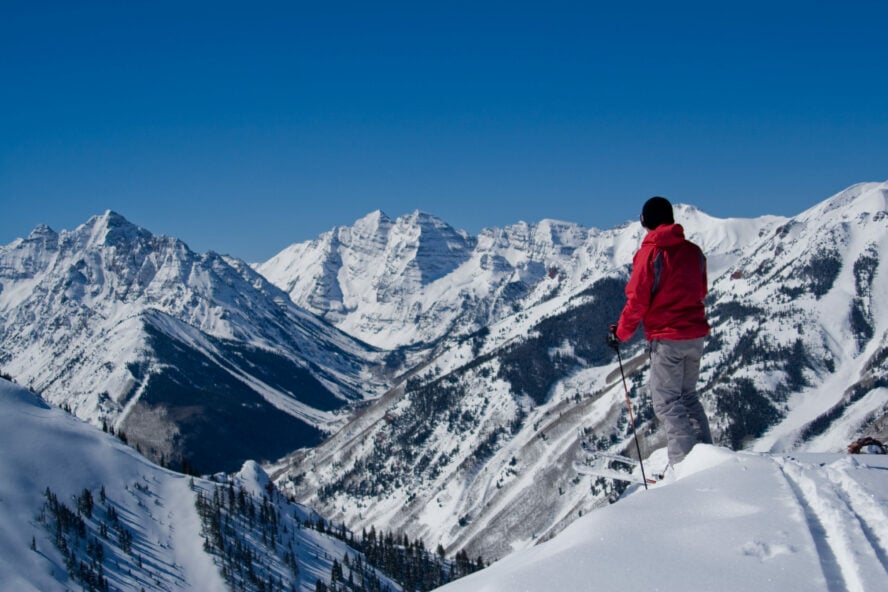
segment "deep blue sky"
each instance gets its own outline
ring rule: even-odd
[[[654,193],[695,205],[714,216],[794,215],[853,183],[888,180],[888,3],[883,0],[762,2],[419,2],[46,2],[4,2],[0,14],[0,245],[27,234],[38,224],[71,229],[110,208],[154,232],[179,237],[197,251],[215,250],[259,262],[283,248],[380,209],[394,217],[420,209],[474,234],[483,227],[555,217],[605,229],[636,217],[642,202]]]

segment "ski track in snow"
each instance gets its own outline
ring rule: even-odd
[[[775,457],[774,461],[778,464],[793,493],[806,521],[819,557],[821,567],[829,592],[865,592],[874,590],[885,583],[888,573],[888,518],[884,504],[880,504],[857,483],[849,471],[857,467],[857,462],[852,459],[839,461],[818,470],[812,465],[792,457]]]

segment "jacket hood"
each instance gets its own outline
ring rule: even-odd
[[[676,245],[682,243],[685,239],[684,230],[681,224],[664,224],[648,232],[642,243],[652,245],[659,247],[666,247]]]

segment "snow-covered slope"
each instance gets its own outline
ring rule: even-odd
[[[294,305],[285,295],[241,261],[213,254],[195,255],[181,240],[153,235],[110,211],[71,231],[56,232],[41,226],[30,235],[0,249],[0,368],[56,404],[68,406],[79,417],[123,431],[155,459],[185,460],[207,471],[237,468],[245,458],[274,458],[300,446],[312,444],[342,421],[337,412],[353,401],[377,396],[387,385],[376,372],[381,355]],[[261,434],[271,429],[289,435],[276,444]],[[257,443],[238,453],[231,445],[236,440]]]
[[[255,463],[249,462],[230,481],[212,482],[175,473],[152,464],[117,439],[45,403],[27,391],[0,378],[0,518],[0,590],[20,592],[49,592],[82,589],[102,590],[100,576],[109,590],[125,592],[145,590],[249,591],[268,590],[267,582],[273,582],[275,590],[315,591],[316,581],[330,582],[333,564],[348,555],[353,561],[360,555],[344,542],[307,526],[318,516],[304,507],[292,504],[268,486],[268,478]],[[221,557],[214,548],[213,514],[224,516],[226,541],[237,550],[237,563],[227,562],[224,576]],[[234,504],[212,504],[230,490],[245,512],[232,511]],[[369,566],[367,574],[395,591],[401,588]],[[243,566],[240,574],[231,565]]]
[[[555,539],[507,557],[487,569],[440,589],[444,592],[547,592],[553,590],[717,590],[725,592],[770,591],[832,591],[867,592],[884,589],[888,572],[888,455],[847,456],[812,454],[794,456],[731,452],[720,448],[698,446],[680,466],[678,480],[646,491],[636,487],[617,503],[578,519]]]
[[[888,435],[883,418],[888,410],[884,387],[888,387],[888,305],[883,295],[888,294],[888,183],[864,183],[849,188],[795,217],[748,247],[741,259],[713,283],[711,315],[715,327],[709,341],[708,369],[702,375],[712,389],[710,396],[716,411],[739,393],[747,401],[728,416],[748,423],[733,423],[731,442],[736,446],[752,437],[764,436],[755,445],[758,450],[793,450],[802,445],[806,450],[827,451],[840,449],[863,430]],[[726,381],[725,371],[735,367],[732,378]]]

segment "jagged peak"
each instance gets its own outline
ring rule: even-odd
[[[33,244],[34,243],[38,243],[44,248],[52,250],[57,247],[59,239],[59,234],[47,225],[41,224],[34,228],[25,241]]]
[[[471,242],[471,237],[466,231],[457,229],[439,217],[429,213],[417,209],[413,212],[400,217],[395,222],[397,226],[408,228],[417,228],[424,234],[451,237],[458,236],[463,241]]]
[[[357,220],[352,226],[339,228],[339,234],[344,232],[353,236],[362,236],[366,237],[377,236],[385,239],[394,228],[399,232],[409,231],[409,229],[416,229],[422,234],[451,236],[455,235],[460,237],[465,241],[471,240],[470,235],[464,231],[456,229],[439,217],[418,209],[410,213],[402,215],[394,219],[390,217],[381,210],[376,210]]]
[[[101,214],[93,216],[88,219],[84,226],[90,229],[105,230],[129,226],[133,226],[124,216],[110,209]]]
[[[58,233],[48,226],[49,225],[41,224],[34,228],[28,237],[29,240],[38,239],[42,239],[48,237],[57,237]]]
[[[120,214],[110,209],[99,215],[95,215],[89,218],[85,224],[86,227],[93,229],[111,229],[132,226],[136,226]]]
[[[392,220],[382,209],[376,209],[355,221],[353,226],[361,224],[369,225],[370,224],[377,225],[391,222]]]
[[[550,218],[545,218],[540,220],[537,226],[544,227],[548,227],[579,228],[581,225],[577,223],[558,219]]]
[[[386,234],[393,224],[393,222],[389,216],[379,208],[357,220],[349,227],[341,227],[341,230],[351,233],[356,233],[359,235],[366,235],[371,236],[379,234]]]
[[[121,214],[109,209],[102,214],[92,217],[83,225],[74,231],[74,236],[79,235],[87,240],[86,245],[97,246],[128,246],[135,242],[149,239],[153,236],[151,232],[131,222]]]
[[[535,225],[537,233],[543,232],[552,237],[568,235],[586,237],[589,233],[589,229],[577,223],[556,219],[545,218]]]
[[[109,225],[113,226],[126,225],[131,224],[124,216],[112,210],[108,209],[102,215],[97,218],[104,220]]]
[[[430,224],[438,226],[449,226],[444,220],[434,215],[424,211],[417,209],[412,212],[399,217],[398,221],[412,224],[425,225]]]

